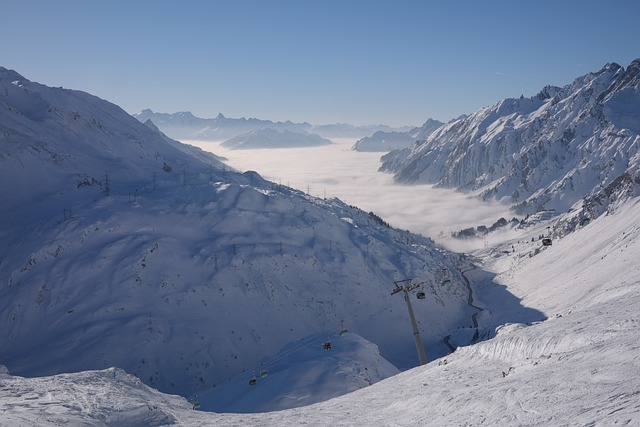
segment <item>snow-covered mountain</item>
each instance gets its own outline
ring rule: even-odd
[[[284,130],[268,128],[263,128],[239,135],[224,142],[221,145],[227,148],[234,149],[274,148],[310,147],[331,144],[331,141],[318,135],[305,132],[293,132],[288,130]]]
[[[390,296],[394,281],[412,277],[429,297],[416,301],[414,308],[430,360],[451,351],[443,339],[459,328],[468,327],[476,308],[468,304],[470,292],[460,268],[467,266],[465,258],[438,248],[430,239],[389,227],[381,218],[334,199],[324,200],[266,181],[254,172],[234,173],[213,157],[197,155],[137,120],[113,104],[83,92],[48,87],[29,81],[12,70],[0,69],[0,198],[2,205],[0,227],[0,362],[16,375],[33,376],[118,367],[163,391],[185,395],[207,389],[257,368],[287,346],[313,334],[331,335],[341,330],[341,325],[379,348],[381,357],[403,370],[418,363],[405,304],[400,296]]]
[[[443,126],[413,148],[390,153],[383,157],[382,171],[394,172],[396,181],[404,183],[430,183],[476,193],[485,198],[494,198],[513,204],[519,213],[529,213],[544,209],[566,210],[585,197],[593,198],[610,185],[620,181],[635,183],[629,194],[637,194],[640,180],[640,60],[635,60],[626,69],[614,63],[608,64],[597,72],[584,75],[565,87],[546,86],[535,97],[507,99]]]
[[[445,123],[429,118],[421,127],[417,127],[408,131],[403,132],[395,131],[379,131],[370,136],[362,138],[355,143],[353,147],[354,150],[366,152],[371,151],[387,152],[411,147],[417,140],[421,140],[426,138],[438,128]]]
[[[402,373],[338,398],[299,408],[260,414],[227,414],[192,410],[197,402],[157,392],[121,370],[114,368],[37,378],[23,378],[0,368],[0,424],[32,427],[75,425],[110,426],[116,425],[247,426],[342,425],[356,426],[477,425],[636,425],[640,423],[640,366],[638,356],[640,337],[640,289],[638,256],[640,252],[640,198],[635,198],[621,205],[614,213],[603,215],[546,248],[531,240],[554,222],[543,221],[500,246],[487,248],[475,254],[479,260],[496,273],[490,275],[478,269],[467,272],[480,298],[475,303],[485,308],[476,318],[484,330],[493,330],[496,335],[493,339],[459,349],[447,357]],[[540,323],[527,316],[513,316],[513,310],[519,311],[526,307],[538,307],[549,319]],[[254,386],[246,385],[247,393],[260,393],[259,387],[269,388],[270,374]],[[499,293],[505,286],[513,293],[512,297]],[[522,304],[512,305],[508,299],[516,297]]]
[[[310,124],[306,122],[296,123],[290,121],[278,122],[253,118],[227,118],[221,113],[214,118],[205,119],[194,116],[191,112],[165,113],[154,112],[150,109],[144,109],[138,114],[133,114],[139,121],[144,122],[150,119],[155,124],[165,133],[173,138],[181,140],[201,140],[224,141],[249,132],[264,129],[273,129],[292,132],[317,134],[326,138],[360,138],[378,131],[406,131],[407,129],[395,129],[385,125],[356,126],[344,123],[317,125]]]

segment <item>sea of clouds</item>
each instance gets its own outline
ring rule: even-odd
[[[334,139],[332,145],[307,148],[232,150],[221,147],[219,142],[201,141],[184,141],[226,158],[229,166],[242,172],[252,170],[261,174],[264,178],[279,184],[295,188],[317,197],[324,198],[338,197],[345,202],[367,211],[372,211],[394,227],[404,229],[430,237],[453,250],[469,250],[483,246],[486,239],[463,241],[445,238],[451,232],[480,225],[489,226],[502,217],[510,220],[513,216],[507,205],[495,202],[487,203],[454,190],[435,188],[430,185],[401,185],[394,183],[392,175],[378,171],[382,153],[359,152],[351,149],[356,140],[350,139]]]

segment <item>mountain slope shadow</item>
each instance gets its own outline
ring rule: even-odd
[[[457,347],[474,343],[495,337],[497,328],[507,324],[523,324],[527,325],[546,320],[547,316],[542,312],[534,308],[523,306],[520,299],[507,290],[506,286],[494,281],[496,274],[473,265],[462,270],[469,292],[468,304],[479,311],[471,316],[469,328],[461,328],[445,338],[444,343],[453,351]]]

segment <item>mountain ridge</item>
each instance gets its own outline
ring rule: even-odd
[[[132,116],[143,122],[150,119],[164,132],[174,138],[188,140],[201,140],[224,141],[252,131],[263,129],[275,129],[275,130],[317,134],[326,138],[358,138],[372,134],[377,131],[389,131],[398,130],[385,125],[376,125],[356,126],[344,123],[314,125],[307,122],[297,123],[288,120],[283,122],[251,118],[228,118],[221,113],[212,119],[205,119],[194,116],[191,112],[163,113],[154,112],[150,109],[144,109],[139,113]]]
[[[413,148],[391,153],[383,157],[380,170],[393,173],[395,180],[401,183],[431,183],[438,186],[454,188],[475,194],[485,199],[497,199],[511,204],[518,213],[530,213],[543,209],[565,211],[590,194],[595,187],[606,187],[625,171],[633,175],[638,159],[640,120],[639,60],[635,60],[626,69],[615,63],[606,64],[600,71],[583,75],[562,88],[546,86],[535,97],[507,98],[466,117],[444,125]]]

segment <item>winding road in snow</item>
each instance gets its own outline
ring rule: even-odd
[[[478,314],[485,309],[474,305],[473,292],[470,281],[466,274],[468,272],[473,270],[477,268],[477,265],[473,265],[468,269],[461,272],[464,279],[466,287],[468,291],[468,305],[478,311],[471,316],[472,323],[472,327],[475,328],[475,332],[470,343],[474,343],[479,337],[479,331],[477,319]],[[450,339],[451,335],[447,335],[443,340],[446,346],[453,352],[457,349],[450,343]]]

